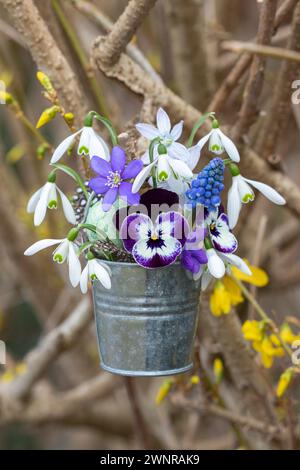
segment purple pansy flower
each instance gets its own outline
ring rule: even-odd
[[[117,198],[119,196],[126,199],[130,205],[138,204],[140,200],[140,195],[136,193],[132,193],[132,183],[124,180],[135,178],[141,170],[143,166],[142,160],[133,160],[126,166],[126,155],[124,150],[118,146],[114,146],[111,152],[111,160],[108,162],[102,158],[95,156],[91,159],[91,167],[98,176],[89,180],[89,186],[95,193],[104,195],[103,200],[103,210],[108,211]]]
[[[182,252],[181,261],[182,266],[186,269],[194,274],[197,274],[202,271],[202,267],[207,263],[208,259],[206,253],[206,251],[202,248],[204,236],[206,235],[206,231],[201,227],[197,227],[197,229],[191,231],[187,238],[186,243]]]
[[[176,212],[167,212],[159,215],[154,224],[147,215],[135,213],[126,217],[121,227],[120,233],[120,237],[123,241],[125,249],[132,254],[136,262],[140,265],[146,268],[154,268],[167,266],[175,262],[177,258],[181,253],[186,240],[186,235],[189,229],[188,223],[184,217]]]
[[[220,252],[225,254],[229,254],[235,252],[238,246],[237,240],[230,230],[229,226],[228,217],[223,211],[218,212],[209,212],[211,213],[206,212],[205,220],[205,224],[209,233],[211,241],[215,249]]]

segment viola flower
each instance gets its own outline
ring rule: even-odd
[[[136,213],[128,216],[124,221],[121,227],[120,233],[120,237],[123,241],[124,246],[127,251],[132,254],[136,262],[140,265],[146,268],[154,268],[167,266],[174,263],[181,252],[186,240],[186,235],[188,232],[188,224],[185,218],[176,212],[167,212],[159,215],[154,224],[148,216]]]
[[[97,280],[107,289],[111,289],[111,277],[110,279],[111,272],[108,266],[103,262],[93,256],[91,252],[88,255],[88,260],[86,265],[81,274],[80,281],[80,287],[83,294],[87,292],[88,288],[88,284],[89,280],[92,282]]]
[[[219,124],[217,120],[214,120],[212,124],[212,129],[209,133],[199,140],[197,144],[199,148],[200,152],[208,140],[209,142],[209,150],[215,154],[220,155],[226,152],[228,156],[232,161],[236,162],[240,162],[240,156],[237,148],[231,139],[226,136],[219,128]]]
[[[97,134],[91,126],[84,126],[84,127],[66,138],[61,142],[54,152],[50,162],[51,164],[55,163],[60,160],[65,153],[74,141],[77,135],[81,134],[80,139],[78,146],[77,153],[80,155],[89,155],[91,159],[92,155],[97,155],[106,160],[109,160],[109,150],[107,145],[103,139]]]
[[[182,266],[193,274],[194,281],[200,278],[204,266],[208,260],[205,250],[203,248],[204,229],[200,228],[197,228],[189,233],[187,239],[186,243],[182,252],[181,261]]]
[[[67,261],[69,268],[69,275],[70,281],[73,287],[75,287],[80,283],[81,267],[80,262],[77,255],[77,247],[75,243],[67,238],[63,239],[47,239],[41,240],[35,243],[28,248],[24,253],[25,256],[31,256],[44,249],[54,245],[59,245],[53,253],[53,261],[61,264]]]
[[[245,178],[241,175],[238,166],[233,164],[229,166],[232,176],[232,185],[228,193],[228,198],[227,209],[229,220],[229,225],[231,229],[234,228],[237,223],[240,211],[243,203],[247,203],[254,200],[255,195],[251,187],[252,186],[262,193],[265,197],[275,204],[282,205],[286,203],[285,199],[274,189],[267,184]]]
[[[186,193],[188,202],[195,208],[200,203],[210,211],[216,211],[217,207],[221,204],[221,193],[224,188],[223,179],[224,181],[224,170],[225,166],[223,160],[217,157],[211,160],[191,183],[191,188]]]
[[[142,136],[151,141],[156,138],[159,139],[159,143],[163,144],[167,148],[167,153],[171,158],[189,160],[190,154],[185,146],[176,141],[181,137],[183,129],[183,121],[181,121],[172,128],[169,116],[162,108],[159,108],[156,117],[156,123],[157,127],[151,124],[145,123],[140,123],[136,124],[136,128]],[[149,153],[147,151],[142,158],[143,162],[147,164],[149,163]]]
[[[116,200],[118,196],[125,199],[131,205],[138,204],[140,200],[140,195],[133,192],[133,184],[124,180],[136,177],[140,172],[143,166],[142,160],[132,160],[126,167],[126,156],[125,151],[120,147],[116,146],[112,149],[111,156],[111,161],[109,162],[97,156],[94,156],[91,161],[91,168],[99,175],[89,181],[89,186],[97,195],[104,195],[102,207],[104,211],[108,211]]]
[[[29,200],[27,207],[27,212],[34,213],[34,225],[39,226],[43,221],[46,215],[47,209],[57,209],[57,192],[59,193],[61,200],[64,214],[68,222],[72,224],[76,224],[76,217],[71,203],[64,193],[58,188],[55,182],[55,174],[50,173],[48,178],[48,182],[39,189],[33,194]]]
[[[213,212],[207,212],[206,210],[205,224],[208,230],[213,247],[220,252],[225,253],[232,253],[236,251],[238,244],[236,237],[232,233],[229,228],[229,224],[227,215],[223,212],[218,215],[217,211]]]

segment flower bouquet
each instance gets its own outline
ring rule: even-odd
[[[57,209],[59,196],[66,219],[73,226],[65,238],[41,240],[35,243],[24,252],[27,257],[54,245],[53,260],[60,264],[67,262],[72,286],[80,285],[82,293],[87,293],[89,283],[93,284],[94,306],[102,367],[108,371],[125,375],[165,375],[185,372],[192,367],[193,342],[197,324],[199,289],[205,290],[212,280],[222,278],[234,265],[246,274],[251,274],[248,266],[236,253],[238,242],[232,231],[236,224],[243,204],[253,200],[255,188],[276,204],[285,204],[284,200],[274,189],[263,183],[247,179],[241,175],[238,165],[240,157],[236,146],[220,129],[214,113],[207,113],[196,123],[186,145],[178,143],[183,131],[183,121],[173,127],[166,112],[161,107],[157,113],[156,126],[145,123],[136,124],[136,129],[149,143],[147,152],[128,162],[124,149],[119,146],[117,134],[110,121],[93,111],[87,114],[83,128],[63,140],[54,152],[50,162],[52,169],[45,185],[32,195],[27,210],[34,213],[34,225],[41,225],[48,209]],[[87,181],[71,168],[59,161],[79,137],[77,153],[89,162],[89,177]],[[78,187],[71,203],[55,183],[60,170],[74,179]],[[193,173],[199,161],[202,149],[206,143],[213,158],[197,174]],[[227,214],[222,203],[225,168],[232,175],[232,185],[228,192]],[[111,149],[93,128],[95,118],[105,126],[111,138]],[[213,129],[194,146],[195,135],[207,119]],[[85,266],[82,271],[80,259],[85,259]]]

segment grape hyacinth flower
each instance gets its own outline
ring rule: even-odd
[[[148,216],[136,213],[128,216],[121,225],[120,236],[127,251],[132,254],[136,262],[145,268],[149,269],[167,266],[174,263],[182,251],[189,229],[187,221],[183,216],[176,212],[161,213],[157,218],[154,224]]]
[[[61,142],[54,152],[50,162],[51,164],[55,163],[60,160],[71,145],[74,141],[77,135],[81,134],[80,139],[78,146],[77,153],[80,155],[89,155],[91,158],[93,155],[97,155],[106,160],[109,160],[109,149],[107,145],[103,139],[97,134],[91,126],[84,126],[84,127],[66,138]]]
[[[116,200],[118,196],[125,199],[131,205],[138,204],[140,200],[140,195],[133,192],[132,183],[125,181],[127,179],[135,178],[140,172],[143,166],[142,160],[132,160],[126,167],[126,155],[124,150],[118,146],[114,146],[111,152],[111,161],[109,162],[97,156],[93,156],[91,163],[91,167],[98,176],[89,180],[89,186],[97,195],[104,195],[102,207],[104,211],[108,211]]]
[[[200,152],[208,140],[209,142],[209,150],[213,153],[219,155],[223,154],[225,151],[230,159],[235,162],[240,162],[240,156],[237,148],[230,138],[227,137],[219,128],[219,124],[217,120],[214,120],[212,124],[212,130],[208,134],[201,138],[197,144],[199,148]]]
[[[74,225],[76,222],[76,217],[71,203],[66,196],[57,186],[55,182],[56,178],[55,172],[51,172],[48,177],[47,183],[34,193],[29,200],[27,207],[27,212],[34,213],[34,225],[39,226],[43,221],[46,215],[47,208],[52,209],[57,209],[57,192],[59,193],[62,203],[63,211],[67,221]]]
[[[87,255],[88,260],[86,265],[81,274],[80,281],[80,287],[83,294],[87,292],[88,288],[88,284],[89,280],[92,282],[97,280],[107,289],[111,289],[111,277],[110,279],[111,272],[109,267],[103,262],[95,258],[93,254],[89,252]]]
[[[245,178],[241,175],[238,166],[232,163],[229,167],[232,177],[232,185],[228,193],[228,198],[227,209],[229,221],[229,228],[234,228],[237,223],[240,211],[243,203],[247,203],[254,200],[255,195],[251,187],[252,186],[262,193],[265,197],[275,204],[282,205],[286,203],[285,199],[274,189],[267,184]]]
[[[223,181],[224,179],[224,170],[225,166],[223,160],[219,156],[210,161],[192,182],[191,187],[186,193],[188,202],[195,208],[197,204],[201,204],[209,210],[207,211],[216,211],[217,207],[221,204],[221,199],[220,195],[224,187]]]
[[[64,239],[47,239],[41,240],[35,243],[28,248],[24,253],[25,256],[31,256],[44,249],[54,245],[59,245],[53,253],[53,261],[61,264],[67,261],[69,268],[69,275],[70,281],[73,287],[75,287],[79,284],[80,280],[81,272],[81,267],[79,259],[77,255],[77,247],[75,243],[72,234],[72,230],[76,231],[76,229],[72,229],[69,233],[71,235]]]

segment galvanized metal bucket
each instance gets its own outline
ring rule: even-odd
[[[129,376],[150,376],[171,375],[185,372],[192,368],[193,346],[197,325],[199,286],[195,281],[189,279],[185,270],[177,263],[164,268],[149,270],[132,263],[107,262],[112,272],[112,290],[106,290],[99,282],[95,282],[93,287],[94,307],[99,347],[101,367],[105,370],[117,374]]]

